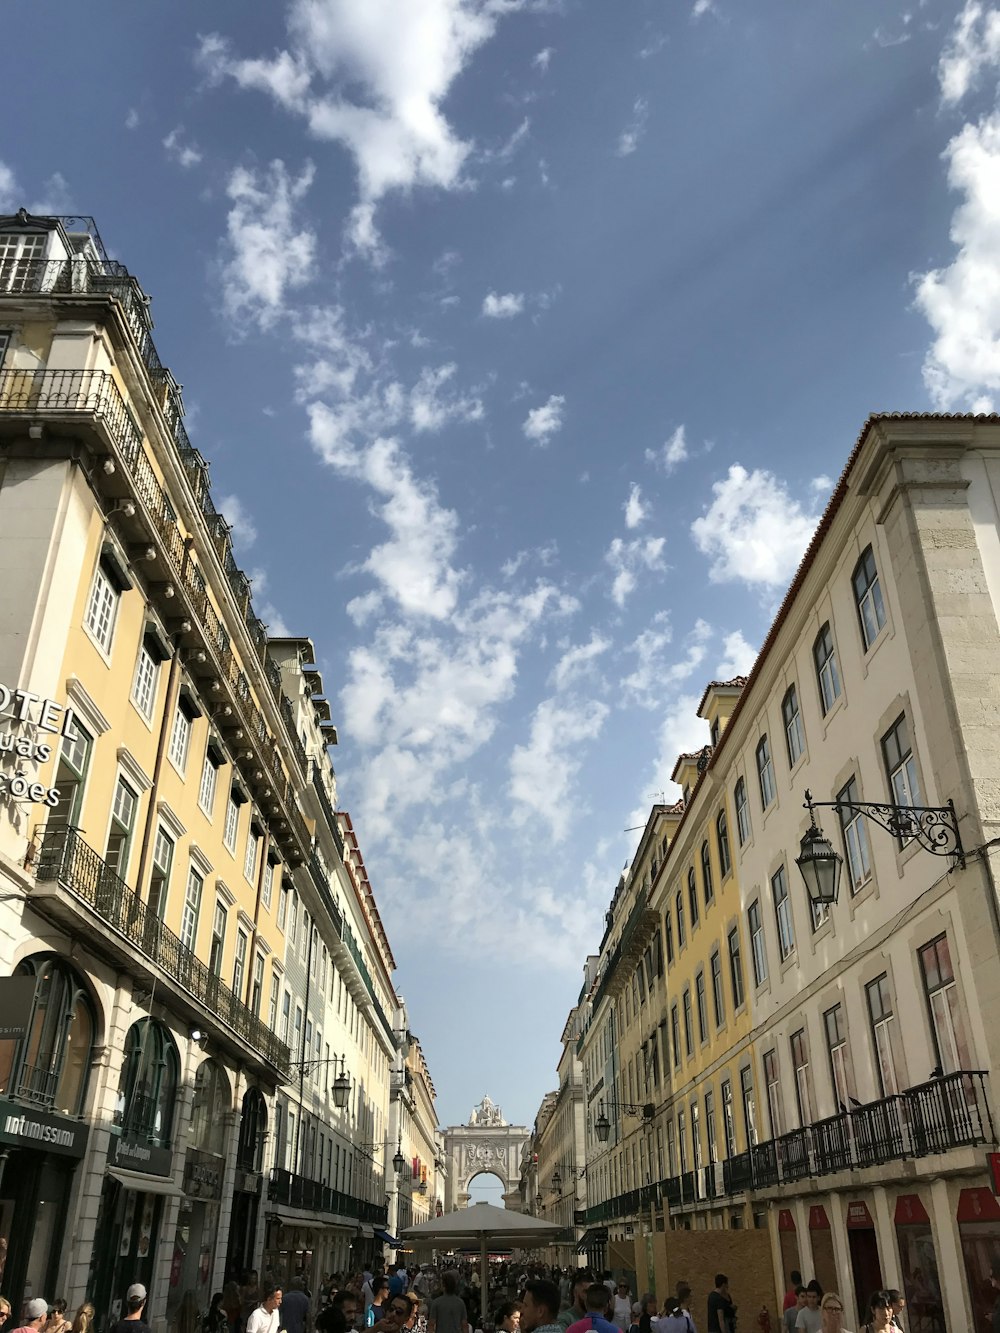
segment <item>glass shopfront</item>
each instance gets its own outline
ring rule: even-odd
[[[239,1281],[244,1271],[260,1268],[255,1246],[263,1184],[262,1171],[264,1144],[267,1133],[267,1112],[264,1098],[259,1089],[251,1087],[244,1096],[241,1113],[228,1252],[226,1262],[225,1281]]]

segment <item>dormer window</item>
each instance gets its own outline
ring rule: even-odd
[[[7,292],[31,291],[40,289],[47,242],[47,233],[13,234],[0,236],[0,291]]]
[[[713,748],[717,746],[719,741],[721,729],[719,719],[717,718],[711,722],[710,735],[711,744]]]

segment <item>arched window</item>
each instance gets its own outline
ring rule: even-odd
[[[677,944],[679,950],[685,946],[686,938],[684,920],[684,914],[683,897],[682,893],[678,890],[675,900],[675,904],[677,923]]]
[[[148,1140],[158,1146],[170,1147],[178,1082],[179,1062],[175,1044],[166,1028],[155,1020],[143,1019],[132,1025],[127,1034],[114,1120],[125,1134]]]
[[[699,918],[699,912],[695,873],[694,868],[690,867],[688,873],[687,880],[690,909],[691,925],[692,929],[698,924]]]
[[[737,782],[734,791],[734,801],[737,817],[737,825],[739,842],[741,847],[746,844],[751,834],[750,812],[746,786],[744,778],[740,777]]]
[[[237,1164],[245,1170],[258,1172],[262,1169],[264,1141],[267,1133],[268,1120],[265,1100],[258,1088],[250,1087],[244,1097],[242,1107],[237,1155]]]
[[[720,810],[717,816],[716,825],[717,841],[720,865],[720,872],[723,879],[730,873],[732,863],[729,843],[727,818],[725,810]]]
[[[205,1152],[221,1156],[224,1150],[226,1116],[230,1108],[231,1091],[225,1073],[213,1059],[205,1059],[196,1071],[189,1135],[190,1146]]]
[[[29,958],[19,965],[14,975],[32,977],[35,981],[34,1001],[27,1038],[17,1043],[0,1043],[10,1052],[5,1063],[0,1057],[0,1091],[26,1102],[73,1116],[81,1114],[84,1106],[95,1027],[94,1011],[81,978],[69,964],[58,958],[41,956]]]
[[[707,840],[702,842],[701,853],[701,862],[704,897],[706,908],[714,898],[714,891],[709,844]]]

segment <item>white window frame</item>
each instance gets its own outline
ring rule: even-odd
[[[840,808],[839,817],[849,872],[851,893],[856,894],[871,880],[872,874],[871,858],[864,815],[860,811]],[[837,801],[857,804],[859,797],[856,777],[852,776],[837,794]]]
[[[846,1033],[846,1017],[843,1005],[839,1003],[824,1012],[823,1016],[831,1073],[834,1096],[838,1111],[847,1111],[851,1106],[847,1058],[848,1040]],[[830,1031],[830,1015],[836,1015],[837,1032],[834,1039]]]
[[[94,575],[84,621],[87,632],[104,654],[110,656],[121,595],[106,570],[103,561],[98,560]]]
[[[199,788],[198,804],[204,813],[211,819],[217,792],[218,774],[218,766],[213,760],[207,748],[206,748]]]
[[[275,864],[268,858],[265,865],[262,886],[261,899],[264,910],[270,911],[272,905]]]
[[[894,1018],[894,1010],[891,1003],[891,996],[884,997],[889,988],[888,973],[883,973],[865,985],[868,1014],[880,1083],[881,1095],[885,1097],[898,1095],[899,1083],[896,1071],[892,1037]],[[872,1003],[873,989],[878,998],[879,1012],[877,1017]]]
[[[791,900],[785,867],[781,864],[771,878],[771,887],[774,904],[780,958],[783,963],[795,950],[795,939]]]
[[[251,826],[248,830],[243,869],[245,879],[252,885],[255,881],[260,840],[258,835],[254,833],[251,820]]]
[[[748,908],[748,932],[750,936],[751,950],[755,987],[759,988],[767,979],[768,975],[766,945],[759,899],[752,902]]]
[[[157,827],[154,843],[149,897],[151,908],[159,919],[163,920],[176,848],[176,841],[161,824]],[[152,902],[153,885],[159,871],[160,888],[155,903]]]
[[[191,735],[193,728],[193,722],[178,702],[174,715],[168,749],[168,757],[180,776],[184,778],[190,747]]]
[[[868,652],[878,638],[886,622],[886,613],[881,589],[877,562],[875,560],[873,548],[870,543],[859,557],[852,574],[852,584],[858,615],[864,651]],[[863,572],[865,579],[864,588],[859,588],[858,573]],[[870,557],[871,567],[871,577],[865,567],[866,557]]]
[[[762,810],[766,811],[775,801],[777,793],[774,771],[768,735],[764,734],[759,740],[755,749],[755,757],[758,775],[759,790],[762,806]]]
[[[239,828],[240,810],[240,803],[234,800],[231,789],[228,800],[224,828],[223,842],[225,846],[231,853],[235,851]]]
[[[831,624],[827,620],[817,634],[813,646],[813,656],[820,696],[821,710],[824,716],[829,713],[839,698],[842,689],[837,661],[836,649]],[[828,639],[828,648],[821,660],[819,652],[820,643],[824,636]]]
[[[238,927],[234,954],[232,990],[238,1000],[243,1000],[248,945],[248,937],[246,931]]]
[[[801,1128],[806,1128],[814,1119],[809,1071],[810,1065],[807,1033],[802,1028],[791,1034],[790,1044],[798,1113]],[[798,1054],[796,1050],[796,1038],[801,1038]]]
[[[781,1099],[780,1077],[777,1051],[772,1049],[764,1053],[763,1058],[764,1077],[770,1122],[772,1139],[780,1138],[784,1132]]]
[[[131,698],[140,714],[149,722],[152,718],[157,692],[160,663],[150,649],[145,637],[140,644],[132,687]]]
[[[213,926],[208,967],[213,976],[221,978],[224,959],[228,912],[225,905],[221,899],[217,899],[213,919]]]
[[[202,894],[204,886],[204,877],[193,864],[189,868],[182,914],[180,937],[182,944],[193,952],[195,949]]]
[[[752,835],[752,826],[747,788],[745,779],[742,775],[738,780],[734,789],[734,802],[737,818],[737,828],[739,845],[743,847],[749,840]],[[742,794],[742,801],[739,799]]]
[[[118,857],[113,871],[123,880],[127,879],[140,795],[119,771],[115,785],[112,806],[105,843],[105,861],[109,863],[110,842],[112,833],[116,828],[124,830],[123,854]],[[122,818],[119,808],[121,793],[126,793],[131,803],[128,820]]]
[[[790,769],[794,767],[799,758],[803,755],[805,747],[804,732],[796,685],[792,683],[783,696],[781,708],[786,740],[786,747]]]

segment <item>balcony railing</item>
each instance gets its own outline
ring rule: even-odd
[[[269,1172],[268,1201],[315,1212],[350,1218],[384,1228],[387,1223],[387,1206],[361,1199],[333,1188],[320,1182],[288,1171],[282,1168],[274,1168]]]
[[[23,1065],[19,1072],[16,1087],[16,1096],[21,1100],[42,1107],[52,1107],[55,1102],[59,1079],[59,1073],[42,1066]]]
[[[57,882],[85,902],[102,921],[127,938],[127,949],[138,951],[156,964],[196,1000],[200,1008],[211,1012],[287,1079],[289,1075],[290,1052],[287,1046],[168,928],[146,904],[71,827],[57,827],[46,831],[35,876],[41,882]]]
[[[697,1201],[777,1188],[797,1180],[886,1164],[996,1142],[983,1071],[958,1071],[897,1094],[813,1123],[694,1172],[684,1172],[660,1182],[659,1189],[668,1206],[674,1209]],[[633,1190],[588,1208],[587,1225],[633,1215],[648,1204],[648,1193]]]

